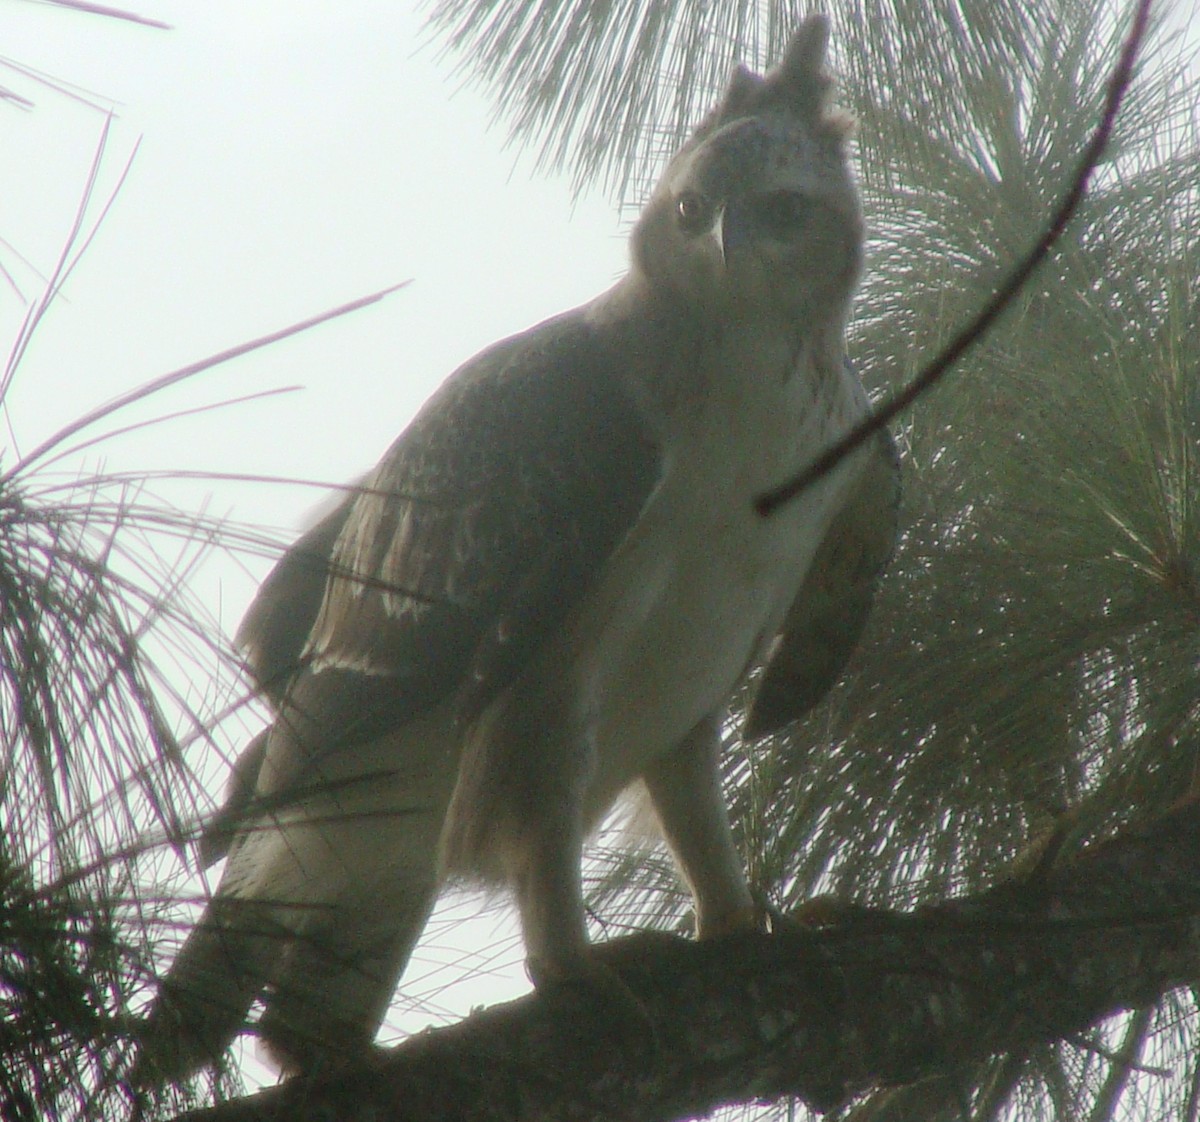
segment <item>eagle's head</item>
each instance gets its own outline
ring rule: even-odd
[[[851,118],[828,104],[831,81],[824,67],[829,25],[823,16],[812,16],[800,26],[778,66],[761,77],[739,66],[722,101],[670,163],[633,233],[633,266],[654,289],[703,313],[731,314],[748,319],[796,320],[814,315],[842,320],[860,269],[863,231],[858,194],[844,154]]]

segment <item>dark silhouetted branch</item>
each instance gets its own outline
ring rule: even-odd
[[[755,506],[761,516],[768,516],[800,494],[887,425],[937,383],[959,359],[989,331],[1058,242],[1086,194],[1088,183],[1107,147],[1123,98],[1132,80],[1134,67],[1149,23],[1152,0],[1138,0],[1131,27],[1109,82],[1104,109],[1096,128],[1084,152],[1070,186],[1035,245],[1015,267],[979,312],[966,323],[910,383],[872,411],[869,416],[792,479],[757,498]]]
[[[667,936],[637,936],[608,943],[597,952],[620,973],[645,1010],[645,1023],[591,1004],[580,993],[530,997],[477,1013],[457,1025],[419,1035],[376,1057],[370,1070],[347,1071],[326,1082],[298,1082],[185,1116],[191,1122],[259,1122],[310,1119],[437,1120],[647,1122],[694,1117],[725,1103],[796,1096],[822,1111],[874,1090],[950,1073],[985,1058],[1077,1036],[1116,1011],[1150,1006],[1173,987],[1200,981],[1200,803],[1193,801],[1057,866],[1052,864],[980,894],[902,914],[832,905],[819,911],[825,926],[788,925],[775,935],[743,935],[699,945]]]

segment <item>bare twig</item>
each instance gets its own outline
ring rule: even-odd
[[[829,472],[941,380],[948,370],[988,332],[1060,239],[1086,193],[1088,183],[1107,146],[1124,96],[1132,80],[1133,68],[1148,26],[1152,0],[1138,0],[1129,33],[1108,84],[1103,114],[1082,157],[1070,187],[1038,241],[1007,277],[983,308],[953,336],[949,343],[909,384],[878,407],[869,416],[792,479],[757,498],[754,506],[761,516],[771,515]]]
[[[409,283],[405,281],[220,352],[145,383],[103,405],[91,410],[60,430],[23,457],[0,481],[5,481],[20,472],[27,471],[31,464],[44,458],[70,437],[131,404],[214,367],[323,323],[378,302]]]
[[[11,349],[0,382],[0,401],[4,400],[29,343],[46,312],[61,291],[62,286],[85,252],[110,209],[126,178],[137,152],[137,144],[132,150],[113,189],[88,233],[83,233],[87,214],[103,163],[113,116],[109,113],[101,130],[70,231],[64,243],[58,260],[39,298],[31,304]]]
[[[76,444],[63,447],[54,455],[41,463],[42,470],[60,460],[75,456],[91,447],[107,443],[124,435],[177,420],[281,395],[297,392],[303,387],[297,385],[275,387],[231,398],[227,398],[197,406],[159,414],[149,418],[122,425],[87,438]],[[131,474],[131,479],[148,479],[149,473]]]

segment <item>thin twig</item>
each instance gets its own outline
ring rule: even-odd
[[[1083,155],[1071,185],[1039,240],[975,317],[956,333],[944,349],[908,384],[792,479],[755,499],[755,510],[764,517],[770,516],[834,468],[936,384],[957,361],[987,333],[1059,241],[1085,195],[1090,178],[1099,163],[1110,138],[1123,99],[1132,80],[1133,68],[1148,26],[1152,0],[1138,0],[1131,28],[1109,82],[1103,114]]]
[[[404,281],[265,335],[220,352],[138,386],[113,400],[86,413],[49,438],[24,457],[0,479],[0,483],[6,482],[61,445],[70,437],[131,404],[204,371],[333,319],[376,303],[407,285],[409,281]]]
[[[4,400],[26,349],[43,316],[59,294],[63,284],[81,257],[75,248],[82,235],[89,208],[106,152],[113,114],[109,112],[101,130],[71,227],[60,253],[59,258],[41,295],[30,307],[10,351],[0,383],[0,401]],[[91,241],[108,211],[127,175],[136,151],[135,145],[113,191],[104,205],[100,216],[84,239],[84,248]]]
[[[83,0],[40,0],[40,2],[82,12],[135,23],[144,26],[165,30],[173,30],[172,25],[159,20],[143,16],[133,12]]]
[[[132,422],[90,437],[76,444],[65,447],[42,463],[42,470],[63,459],[76,456],[90,447],[109,442],[121,436],[165,423],[243,404],[256,402],[283,394],[295,393],[303,388],[299,384],[268,389],[157,415],[148,419]],[[144,472],[137,478],[146,478]]]
[[[115,114],[115,104],[97,92],[78,85],[39,69],[31,67],[11,57],[0,55],[0,68],[8,69],[42,86],[66,97],[88,108],[106,115]],[[22,98],[22,108],[32,109],[36,107],[34,102]]]

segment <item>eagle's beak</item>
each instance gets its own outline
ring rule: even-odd
[[[717,210],[714,222],[710,230],[709,235],[713,242],[714,254],[721,268],[727,265],[726,255],[725,226],[726,222],[726,208],[722,207]]]

